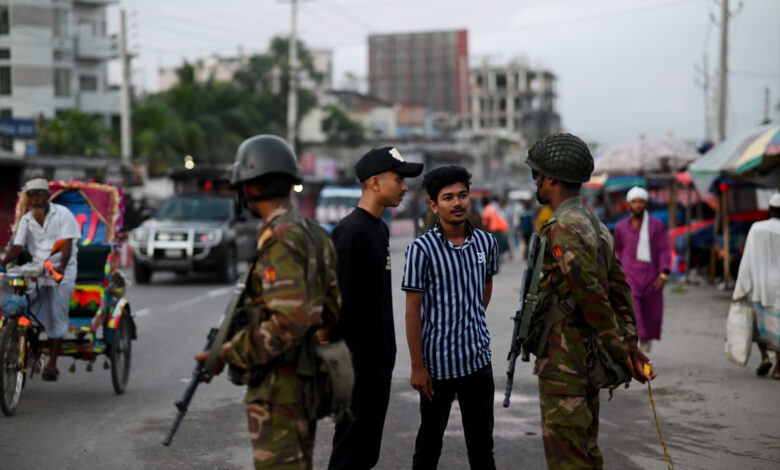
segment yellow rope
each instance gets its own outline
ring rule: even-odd
[[[674,470],[674,465],[663,436],[657,414],[656,408],[653,397],[652,388],[648,380],[648,391],[649,399],[652,409],[656,426],[661,443],[663,448],[664,456],[667,462],[668,466],[668,470]],[[645,364],[644,369],[645,375],[650,375],[650,368],[649,364]]]

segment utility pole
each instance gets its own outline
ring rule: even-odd
[[[297,48],[297,0],[291,0],[291,31],[289,41],[289,84],[288,99],[287,122],[287,141],[295,150],[297,112],[297,77],[298,71]]]
[[[771,122],[769,115],[770,115],[770,89],[767,85],[764,90],[764,116],[763,120],[761,124],[764,125],[770,124]]]
[[[695,78],[695,83],[703,90],[704,98],[704,119],[705,129],[704,140],[710,140],[712,135],[711,127],[710,104],[710,74],[708,66],[708,59],[707,54],[703,54],[703,60],[701,69],[695,64],[695,71],[700,75]]]
[[[119,41],[120,51],[121,73],[120,106],[121,110],[120,121],[121,145],[121,156],[123,164],[128,166],[131,164],[132,154],[131,113],[131,96],[129,56],[127,52],[126,27],[126,18],[125,9],[120,9],[120,32]]]
[[[720,26],[719,60],[718,79],[717,116],[717,140],[722,141],[726,136],[726,111],[727,89],[727,66],[728,52],[728,33],[729,13],[728,0],[720,0],[721,5]]]
[[[717,141],[721,141],[726,138],[726,118],[727,110],[726,105],[728,97],[728,87],[727,83],[728,69],[728,24],[731,18],[737,15],[743,6],[743,2],[740,0],[737,11],[730,13],[728,0],[720,0],[721,12],[719,24],[720,28],[718,82],[717,109],[716,108],[717,120]]]

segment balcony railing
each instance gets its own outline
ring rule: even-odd
[[[119,50],[117,42],[115,38],[109,37],[79,36],[75,37],[76,54],[76,58],[105,60],[119,57]]]
[[[120,96],[118,91],[109,91],[107,92],[79,92],[78,97],[78,106],[84,113],[116,114],[120,114]]]

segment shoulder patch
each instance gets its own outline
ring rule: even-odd
[[[264,268],[263,274],[264,280],[270,283],[276,282],[277,278],[277,273],[276,269],[272,266],[271,266]]]
[[[256,250],[260,250],[267,240],[271,238],[273,236],[273,232],[271,228],[267,228],[260,236],[257,241]]]
[[[553,248],[553,256],[554,256],[556,260],[560,260],[563,256],[564,251],[560,244],[555,244]]]

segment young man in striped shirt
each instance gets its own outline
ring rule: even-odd
[[[457,396],[460,407],[470,467],[474,469],[494,469],[493,444],[493,419],[494,385],[485,310],[492,294],[492,277],[498,270],[498,250],[495,238],[486,232],[473,228],[467,220],[470,208],[469,191],[471,174],[465,169],[453,165],[432,170],[425,175],[423,185],[430,198],[430,207],[440,220],[433,228],[415,240],[407,249],[402,289],[406,292],[406,330],[412,365],[411,384],[420,394],[421,423],[417,436],[413,461],[413,469],[435,469],[440,456],[444,434],[453,400]]]

